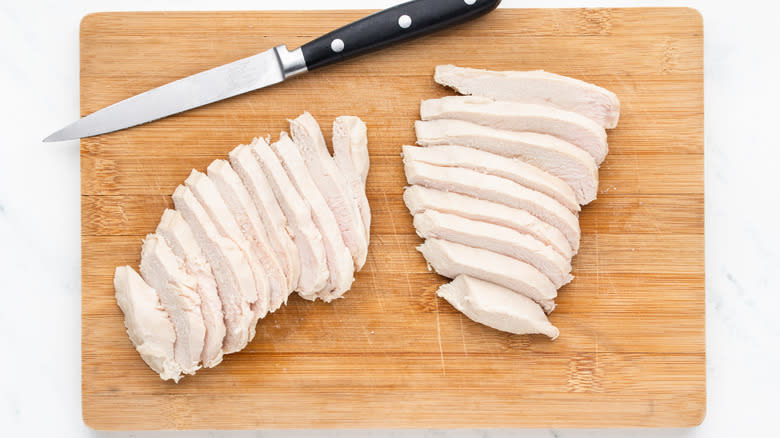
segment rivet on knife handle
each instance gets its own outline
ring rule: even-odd
[[[389,45],[436,31],[445,27],[482,16],[496,8],[501,0],[415,0],[382,11],[347,25],[312,41],[301,47],[308,71],[352,57],[380,49]]]

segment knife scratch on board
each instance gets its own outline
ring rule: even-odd
[[[439,313],[438,297],[434,295],[435,307],[436,323],[437,333],[438,347],[440,355],[442,376],[446,376],[446,371],[445,360],[443,352],[441,336],[441,331]]]
[[[373,290],[381,311],[385,312],[384,300],[382,298],[382,294],[377,286],[376,279],[376,265],[373,259],[373,257],[369,256],[371,260],[369,268],[369,276],[372,292]]]
[[[400,250],[403,266],[404,276],[408,297],[413,297],[413,293],[409,276],[409,266],[408,259],[404,251],[405,247],[400,241],[398,237],[398,232],[389,203],[386,193],[383,193],[383,203],[387,216],[390,220],[393,231],[393,235],[395,246]]]
[[[465,340],[465,335],[463,327],[463,314],[459,312],[458,316],[459,320],[460,331],[464,353],[467,357],[468,355],[468,351],[467,346]]]

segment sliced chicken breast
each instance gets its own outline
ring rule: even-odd
[[[557,289],[572,281],[570,262],[551,248],[529,235],[520,233],[512,229],[488,223],[473,220],[450,214],[428,210],[414,215],[414,224],[417,234],[423,238],[437,238],[477,248],[485,249],[517,259],[534,267],[548,277]]]
[[[199,369],[200,358],[203,350],[206,330],[201,310],[201,300],[196,291],[196,280],[186,272],[183,261],[177,257],[164,239],[156,234],[151,234],[146,237],[142,246],[140,267],[141,275],[148,284],[157,291],[161,303],[168,314],[173,324],[176,337],[174,345],[174,357],[181,367],[184,373],[193,374]]]
[[[343,172],[346,167],[352,167],[365,187],[370,165],[369,155],[367,145],[367,129],[366,125],[360,118],[353,116],[340,116],[335,119],[333,125],[333,140],[334,158]]]
[[[294,186],[305,202],[309,205],[312,219],[320,232],[325,250],[329,272],[329,278],[326,286],[316,295],[327,302],[342,296],[351,286],[354,276],[354,269],[353,260],[349,250],[344,241],[336,218],[319,189],[323,186],[316,184],[309,172],[296,144],[290,138],[283,134],[278,142],[274,143],[271,147],[279,158]]]
[[[190,189],[183,185],[179,185],[173,195],[173,200],[176,208],[191,228],[211,267],[215,277],[222,306],[226,331],[223,347],[224,354],[236,352],[244,348],[255,335],[255,314],[249,305],[256,300],[256,293],[254,276],[244,253],[232,240],[222,236],[209,216]]]
[[[538,304],[526,297],[501,286],[464,275],[460,275],[451,282],[443,285],[437,290],[437,295],[445,299],[454,307],[473,321],[501,331],[517,334],[543,334],[554,340],[559,336],[559,330],[550,323],[544,312]]]
[[[453,192],[503,204],[511,207],[525,210],[534,216],[558,228],[566,237],[572,248],[577,251],[579,247],[580,235],[580,229],[577,217],[569,210],[557,201],[542,193],[531,190],[505,178],[485,174],[469,169],[434,166],[404,158],[406,178],[409,183],[444,191]]]
[[[469,96],[449,96],[438,99],[424,100],[421,105],[421,116],[423,120],[458,119],[494,128],[522,132],[533,132],[555,136],[583,149],[593,156],[597,164],[602,164],[608,152],[607,135],[603,127],[592,120],[577,113],[563,110],[547,105],[529,104],[507,101],[496,101],[485,97]]]
[[[465,218],[502,226],[533,237],[554,249],[567,260],[571,260],[574,253],[565,236],[556,228],[525,211],[497,203],[474,198],[456,193],[446,192],[415,185],[409,187],[405,190],[403,198],[407,207],[413,216],[428,210],[452,214]]]
[[[326,287],[329,276],[327,260],[322,235],[313,221],[310,207],[303,200],[287,174],[278,158],[265,141],[257,141],[251,149],[254,154],[270,185],[279,204],[286,216],[292,237],[298,249],[301,262],[301,275],[296,290],[302,298],[309,300],[315,300],[319,292]]]
[[[255,139],[251,146],[241,145],[230,152],[229,156],[231,165],[236,172],[251,195],[267,234],[268,240],[276,255],[277,259],[282,266],[287,280],[287,290],[291,291],[297,287],[300,278],[301,264],[299,252],[290,235],[287,220],[278,202],[268,181],[258,163],[252,151],[252,146],[263,140]]]
[[[405,159],[445,167],[457,167],[475,170],[481,173],[497,176],[511,180],[525,187],[542,193],[556,200],[575,213],[581,210],[576,197],[570,186],[562,180],[532,165],[516,160],[484,151],[467,147],[450,145],[451,146],[435,146],[425,147],[403,146],[403,154]]]
[[[355,269],[360,269],[365,263],[367,255],[368,241],[366,230],[360,215],[358,207],[354,200],[345,176],[338,167],[328,151],[326,143],[319,125],[309,112],[305,113],[289,123],[294,142],[297,146],[310,176],[333,214],[341,234],[344,243],[350,251]]]
[[[439,239],[429,238],[418,248],[434,271],[443,276],[450,278],[455,278],[460,275],[466,275],[503,286],[529,298],[540,304],[548,314],[555,308],[554,298],[558,295],[555,287],[547,277],[531,265],[507,256],[483,249],[475,248]]]
[[[431,121],[417,121],[415,125],[417,137],[417,143],[423,146],[446,145],[461,145],[520,160],[535,166],[565,181],[573,190],[579,203],[584,205],[596,199],[598,188],[598,167],[592,156],[583,150],[565,141],[549,135],[526,132],[513,132],[491,128],[464,121],[452,120],[435,120]]]
[[[287,286],[287,280],[270,244],[267,234],[250,194],[238,175],[232,168],[228,162],[223,160],[216,160],[209,165],[207,170],[209,179],[213,182],[238,225],[244,238],[248,241],[253,254],[261,264],[268,280],[270,295],[268,311],[272,312],[277,310],[285,303],[290,292]]]
[[[222,361],[223,355],[222,347],[226,332],[223,312],[216,281],[211,266],[208,262],[190,227],[178,211],[166,209],[156,230],[156,234],[163,237],[178,258],[184,262],[184,268],[189,276],[195,280],[196,290],[201,302],[201,312],[206,331],[201,359],[203,366],[210,368],[216,366]]]
[[[255,282],[255,294],[250,296],[252,310],[255,314],[255,321],[253,327],[259,319],[263,318],[268,312],[270,307],[271,295],[268,275],[263,266],[258,256],[253,250],[249,242],[243,234],[235,218],[222,197],[213,181],[204,174],[194,169],[185,182],[209,216],[221,235],[233,241],[241,250],[249,263]]]
[[[620,102],[615,94],[605,89],[586,82],[568,77],[542,71],[494,71],[457,67],[453,65],[441,65],[436,67],[434,79],[438,83],[452,88],[462,94],[480,96],[496,99],[527,103],[547,105],[581,114],[608,129],[616,127],[620,116]]]
[[[353,200],[358,208],[364,229],[367,245],[370,240],[371,211],[366,194],[366,179],[369,168],[369,163],[367,145],[367,132],[366,125],[359,118],[352,116],[343,116],[335,119],[333,126],[333,134],[332,138],[334,153],[334,161],[345,177]],[[361,267],[356,267],[357,271]]]
[[[150,368],[160,375],[163,380],[171,380],[178,382],[182,376],[183,369],[174,358],[174,346],[176,339],[176,335],[173,324],[163,307],[155,289],[149,286],[134,269],[129,266],[116,267],[114,278],[115,293],[117,302],[124,315],[124,323],[129,337],[133,345]]]

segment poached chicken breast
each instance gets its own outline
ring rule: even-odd
[[[437,295],[446,300],[455,308],[474,321],[501,331],[517,334],[544,334],[554,341],[559,335],[559,330],[551,324],[541,307],[530,299],[509,289],[465,275],[459,275],[452,282],[444,284],[437,289]]]
[[[529,132],[516,132],[501,130],[458,120],[416,121],[417,143],[423,146],[440,145],[461,145],[520,160],[537,167],[565,181],[573,190],[579,203],[583,205],[595,200],[598,189],[598,167],[592,156],[585,151],[561,139],[548,135]]]
[[[529,235],[550,246],[567,259],[571,259],[575,253],[565,236],[555,227],[541,220],[524,210],[514,208],[504,205],[455,193],[437,190],[417,185],[406,187],[404,194],[404,201],[412,216],[428,210],[452,214],[465,218],[506,227],[521,233]]]
[[[421,116],[423,120],[455,119],[462,120],[498,129],[523,132],[525,131],[551,135],[562,139],[583,149],[593,156],[597,164],[602,164],[608,152],[607,137],[605,129],[592,120],[577,113],[561,110],[548,105],[528,104],[506,101],[496,101],[488,98],[469,96],[449,96],[438,99],[424,100],[421,105]]]
[[[415,230],[426,242],[418,248],[434,271],[454,281],[441,286],[437,294],[474,321],[504,331],[517,334],[544,334],[554,339],[560,334],[544,315],[554,309],[557,290],[572,280],[572,260],[579,248],[581,232],[578,217],[582,207],[596,199],[599,183],[599,168],[609,151],[606,129],[614,128],[619,120],[620,102],[612,92],[582,81],[541,71],[496,71],[441,65],[436,67],[434,80],[464,95],[422,100],[420,107],[420,120],[414,123],[418,147],[402,146],[402,154],[407,181],[411,186],[405,189],[404,202],[413,216]]]
[[[500,285],[522,294],[538,303],[549,314],[555,307],[554,300],[557,296],[557,290],[551,281],[537,269],[530,265],[513,258],[487,250],[468,246],[440,239],[429,238],[417,248],[423,255],[428,263],[436,273],[449,278],[454,278],[460,275],[466,275]]]
[[[433,146],[425,147],[403,146],[402,150],[405,159],[443,167],[457,167],[475,170],[481,173],[492,175],[508,179],[528,188],[544,194],[558,201],[573,212],[579,212],[580,208],[575,195],[571,188],[562,180],[536,167],[520,161],[476,149],[460,146],[451,145],[449,146]]]
[[[309,176],[318,189],[322,197],[331,211],[340,231],[344,243],[351,253],[355,269],[359,269],[365,264],[368,246],[368,240],[365,227],[357,205],[354,200],[347,179],[329,153],[319,125],[309,113],[305,113],[289,123],[294,142],[298,149],[308,171]]]
[[[229,155],[231,165],[252,197],[260,219],[267,233],[269,243],[273,249],[278,261],[283,268],[287,282],[287,292],[294,290],[298,285],[301,273],[301,264],[299,252],[290,234],[288,221],[279,204],[268,181],[252,151],[252,147],[262,140],[256,138],[251,145],[241,145],[232,150]]]
[[[601,87],[576,79],[539,70],[535,71],[494,71],[479,69],[458,67],[453,65],[441,65],[436,67],[434,79],[437,83],[450,87],[465,95],[483,96],[494,99],[507,100],[525,103],[541,104],[581,114],[607,129],[616,128],[620,114],[620,102],[615,94]]]
[[[351,254],[344,241],[336,219],[333,212],[329,207],[320,190],[321,185],[317,185],[307,170],[304,160],[298,150],[297,146],[286,135],[282,135],[279,141],[271,146],[283,165],[293,185],[300,195],[310,208],[311,218],[319,230],[326,255],[329,274],[326,286],[316,293],[317,297],[328,302],[343,295],[351,286],[353,280],[354,268]]]
[[[292,182],[279,159],[267,143],[263,141],[259,141],[251,148],[271,187],[287,219],[292,237],[298,249],[301,262],[301,273],[299,283],[296,289],[299,295],[305,299],[310,300],[316,299],[318,294],[326,287],[329,277],[329,273],[325,249],[322,236],[312,219],[311,208],[302,198]]]
[[[152,370],[159,374],[163,380],[173,380],[177,382],[181,379],[183,371],[181,367],[174,357],[174,346],[176,339],[176,335],[173,324],[161,303],[156,290],[148,285],[134,269],[129,266],[121,266],[116,268],[114,279],[114,285],[117,302],[124,315],[124,323],[130,340],[142,358]]]
[[[233,353],[243,349],[255,334],[254,320],[255,314],[249,306],[256,300],[255,280],[251,268],[243,251],[231,240],[221,235],[207,213],[190,190],[185,185],[180,185],[173,194],[173,199],[176,209],[190,226],[196,238],[212,268],[222,305],[226,330],[223,348],[225,354]]]
[[[575,251],[579,249],[580,231],[578,219],[572,212],[555,200],[541,193],[526,188],[508,179],[485,174],[469,169],[433,166],[423,163],[405,160],[405,169],[408,182],[443,191],[450,191],[499,203],[515,208],[523,209],[540,219],[558,228],[567,238],[570,244]]]
[[[209,178],[214,184],[236,222],[243,236],[249,244],[252,252],[262,267],[268,281],[269,290],[268,313],[278,310],[287,299],[289,293],[287,280],[271,246],[265,229],[249,192],[243,184],[240,178],[227,162],[223,160],[216,160],[209,165],[207,170]]]
[[[531,265],[547,276],[558,289],[572,280],[570,262],[551,248],[530,236],[502,226],[472,220],[449,214],[428,210],[414,216],[414,225],[418,235],[423,238],[438,238],[469,246],[488,250],[511,257]]]
[[[333,157],[337,165],[344,175],[348,183],[353,200],[358,208],[365,232],[366,244],[368,245],[370,237],[371,212],[366,193],[366,180],[369,169],[369,160],[367,144],[367,127],[359,118],[352,116],[341,116],[334,120],[332,141],[334,153]]]
[[[196,280],[184,270],[183,261],[176,257],[171,248],[163,238],[155,234],[151,234],[146,237],[142,246],[140,269],[145,282],[156,290],[163,307],[168,314],[173,324],[176,337],[174,344],[174,356],[184,373],[193,374],[200,368],[199,363],[204,344],[206,330],[201,311],[201,302],[196,290]]]
[[[218,293],[216,281],[211,267],[206,258],[191,229],[179,212],[175,210],[166,209],[156,230],[156,234],[164,238],[176,256],[184,262],[184,270],[195,280],[196,290],[201,300],[201,312],[206,330],[201,360],[204,367],[213,367],[221,363],[223,356],[222,347],[226,332],[222,304]]]

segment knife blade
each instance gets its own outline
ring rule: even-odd
[[[196,74],[161,86],[121,101],[88,115],[50,135],[43,141],[48,142],[68,140],[105,134],[143,124],[205,105],[279,83],[291,77],[442,29],[449,26],[480,17],[496,8],[501,0],[414,0],[381,11],[326,34],[292,51],[281,45],[255,55]]]

